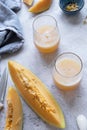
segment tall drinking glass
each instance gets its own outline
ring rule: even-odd
[[[33,23],[33,34],[34,42],[39,51],[45,53],[49,53],[55,51],[58,47],[60,39],[59,31],[58,28],[56,20],[54,17],[47,15],[42,15],[44,16],[40,16],[35,19]]]
[[[79,56],[73,53],[69,52],[65,53],[64,53],[60,55],[59,55],[56,61],[55,66],[53,72],[53,78],[55,83],[57,87],[63,90],[71,90],[76,88],[77,87],[78,87],[82,77],[82,70],[83,66],[82,61]]]

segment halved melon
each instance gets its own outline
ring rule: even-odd
[[[21,65],[13,61],[9,61],[8,63],[10,74],[17,88],[20,92],[23,97],[29,106],[44,120],[48,123],[54,126],[61,128],[65,128],[65,123],[64,116],[61,109],[59,105],[56,101],[52,95],[48,90],[46,87],[37,76],[36,76],[29,70],[25,68]]]
[[[33,13],[39,13],[44,11],[50,8],[52,1],[53,0],[40,0],[28,10]]]
[[[5,130],[22,130],[22,117],[23,119],[22,105],[19,97],[15,89],[11,87],[8,89],[7,100],[8,107],[6,119]]]

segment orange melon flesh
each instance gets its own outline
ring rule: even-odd
[[[30,107],[44,120],[48,123],[59,128],[65,128],[65,123],[64,116],[61,109],[59,105],[56,101],[52,95],[48,90],[46,87],[37,76],[36,76],[29,70],[25,68],[21,65],[13,61],[9,61],[8,63],[10,74],[17,88],[21,94],[22,96]]]
[[[52,2],[52,0],[40,0],[28,10],[33,13],[39,13],[44,11],[50,8],[50,6]]]
[[[8,130],[6,129],[11,130],[22,130],[22,117],[23,119],[22,105],[19,97],[15,89],[11,87],[8,89],[7,97],[7,101],[8,107],[6,119],[5,129],[3,130]]]
[[[31,4],[32,6],[33,1],[34,0],[23,0],[24,3],[30,6]]]

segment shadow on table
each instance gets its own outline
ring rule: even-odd
[[[38,51],[39,54],[47,66],[49,65],[53,67],[55,63],[57,58],[60,53],[59,49],[57,50],[52,53],[45,53],[47,54],[43,53],[42,53]]]
[[[74,106],[76,102],[76,98],[79,98],[81,94],[82,88],[81,89],[82,85],[81,84],[78,86],[79,87],[74,90],[67,91],[59,90],[58,88],[58,91],[65,102],[67,105],[68,103],[68,105],[71,109],[73,105]]]
[[[81,21],[83,20],[82,17],[82,13],[80,11],[78,14],[74,15],[67,15],[62,12],[60,16],[61,20],[65,22],[66,24],[66,22],[73,25],[77,25],[83,22]]]

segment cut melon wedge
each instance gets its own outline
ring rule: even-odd
[[[16,62],[12,61],[9,61],[8,63],[10,74],[17,88],[21,94],[22,96],[30,107],[45,121],[50,124],[56,127],[61,128],[65,128],[65,123],[64,116],[61,109],[59,105],[56,101],[52,95],[48,90],[46,86],[42,83],[40,79],[36,76],[29,70],[25,68],[21,65]]]
[[[53,0],[40,0],[28,10],[33,13],[39,13],[44,11],[50,8],[52,1]]]
[[[7,102],[8,106],[6,120],[5,129],[3,130],[22,130],[22,121],[23,117],[22,106],[21,101],[15,89],[11,87],[8,89],[7,100]]]
[[[34,0],[23,0],[24,3],[30,6],[31,4],[32,6],[33,1]]]

